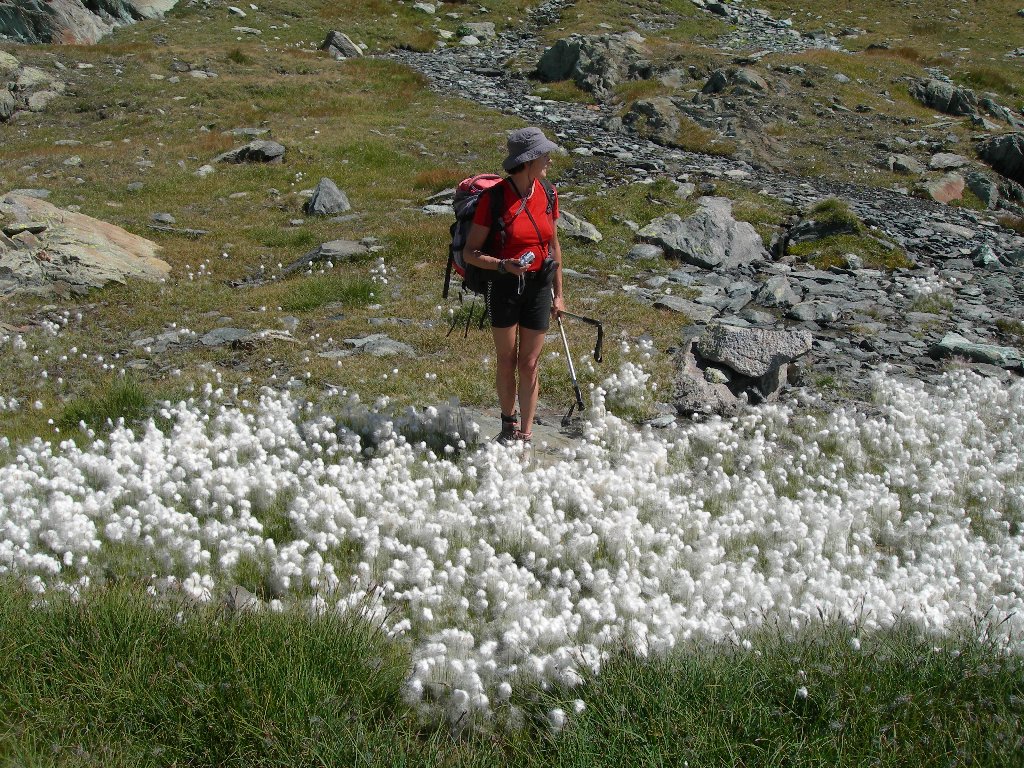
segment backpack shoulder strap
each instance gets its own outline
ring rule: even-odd
[[[550,216],[552,216],[554,212],[556,193],[552,184],[545,178],[541,178],[540,181],[545,193],[547,200],[547,204],[546,213]]]
[[[497,225],[502,225],[502,211],[504,200],[504,180],[489,188],[486,192],[489,198],[491,206],[492,221],[491,225],[492,229]]]

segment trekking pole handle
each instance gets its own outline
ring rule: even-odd
[[[594,319],[569,312],[563,310],[562,315],[572,318],[593,326],[597,327],[597,339],[593,355],[596,362],[603,362],[603,326],[602,322]]]

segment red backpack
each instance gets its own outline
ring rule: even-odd
[[[500,184],[504,178],[493,174],[479,174],[465,179],[458,184],[453,200],[456,220],[450,227],[451,239],[442,297],[448,298],[453,269],[463,280],[463,289],[478,294],[486,294],[488,284],[497,275],[495,271],[482,269],[466,262],[463,253],[475,212],[484,193]],[[488,251],[496,244],[499,250],[505,237],[506,224],[502,215],[503,196],[495,190],[487,196],[492,208],[492,226],[486,242]],[[550,216],[554,210],[555,194],[553,187],[543,178],[541,182],[547,197],[547,212]]]

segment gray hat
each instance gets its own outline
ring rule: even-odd
[[[534,126],[513,131],[507,138],[508,156],[501,165],[507,172],[519,165],[536,159],[547,153],[558,150],[558,145],[547,139],[542,131]]]

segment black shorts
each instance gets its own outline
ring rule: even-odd
[[[538,331],[547,331],[550,323],[552,300],[551,288],[552,274],[539,271],[527,273],[524,277],[520,294],[520,280],[516,275],[502,274],[489,283],[486,299],[487,313],[493,328],[506,328],[518,325],[526,329]]]

